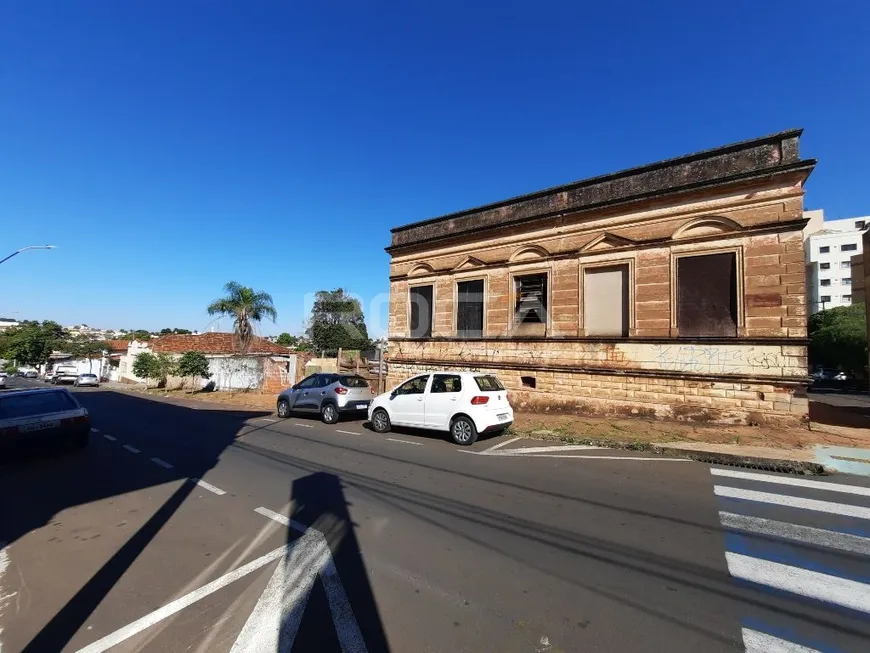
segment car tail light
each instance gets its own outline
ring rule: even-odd
[[[476,396],[472,398],[470,403],[473,405],[482,405],[487,404],[489,400],[489,396]]]
[[[340,395],[344,395],[348,392],[347,388],[345,388],[340,386],[335,388],[335,393]]]

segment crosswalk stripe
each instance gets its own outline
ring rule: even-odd
[[[712,475],[731,478],[799,487],[851,494],[870,497],[870,487],[856,486],[809,480],[791,477],[779,476],[714,468],[709,469]]]
[[[730,552],[725,552],[726,560],[730,574],[737,578],[828,603],[863,612],[870,613],[870,585],[801,568]]]
[[[813,649],[751,629],[743,628],[742,635],[746,653],[822,653],[817,650]]]
[[[870,538],[844,533],[757,517],[742,515],[723,511],[719,513],[721,522],[725,527],[758,534],[772,536],[863,555],[870,555]]]
[[[791,496],[716,485],[713,490],[717,496],[765,503],[846,516],[864,519],[870,519],[870,508]]]

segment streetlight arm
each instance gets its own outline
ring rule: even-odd
[[[51,245],[42,245],[40,246],[27,246],[20,249],[0,260],[0,264],[1,264],[24,251],[34,249],[53,249],[57,246]]]

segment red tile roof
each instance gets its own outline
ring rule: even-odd
[[[107,343],[110,352],[122,352],[126,353],[129,345],[129,341],[120,339],[112,339],[104,341]]]
[[[207,354],[238,354],[236,338],[233,333],[214,333],[210,332],[197,335],[167,335],[152,339],[148,344],[153,351],[159,353],[182,353],[188,351],[197,351]],[[289,348],[278,345],[260,337],[254,336],[248,348],[246,353],[250,355],[262,354],[281,355],[289,355]]]

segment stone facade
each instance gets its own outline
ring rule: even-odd
[[[796,422],[807,412],[806,287],[803,237],[803,185],[815,162],[798,159],[798,132],[788,132],[582,182],[393,230],[389,335],[389,382],[394,384],[424,369],[476,369],[496,372],[509,388],[514,406],[531,410],[562,410],[611,415],[638,415],[739,423]],[[459,334],[459,286],[467,281],[482,281],[482,318],[473,338]],[[726,295],[726,324],[708,324],[703,309],[704,286]],[[704,272],[700,281],[678,271],[711,261],[716,254],[725,272]],[[431,292],[432,308],[414,316],[416,333],[412,333],[411,295]],[[535,296],[547,314],[542,320],[523,319],[522,301]],[[544,279],[543,293],[529,294],[522,279]],[[598,272],[617,273],[606,282],[617,286],[596,286]],[[602,334],[600,324],[616,324],[618,332]],[[420,336],[420,322],[431,315],[431,326]],[[609,287],[617,288],[619,296],[607,301]]]

